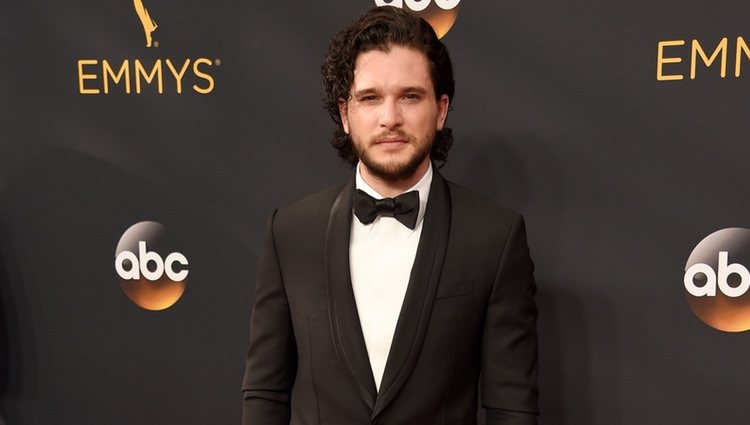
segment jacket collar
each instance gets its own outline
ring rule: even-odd
[[[450,196],[447,184],[438,171],[434,171],[423,227],[402,308],[397,324],[379,392],[376,389],[362,332],[351,282],[349,263],[349,251],[354,185],[353,178],[341,189],[331,209],[326,232],[325,253],[326,288],[331,329],[336,353],[342,365],[354,381],[358,392],[376,416],[393,400],[408,379],[421,350],[431,312],[442,267],[450,228]]]

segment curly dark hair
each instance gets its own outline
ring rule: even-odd
[[[322,65],[323,80],[325,92],[324,105],[335,125],[334,135],[331,143],[338,152],[339,156],[353,167],[359,160],[350,136],[344,132],[339,110],[339,102],[349,98],[354,76],[355,63],[359,54],[374,50],[388,51],[394,45],[412,48],[423,52],[427,58],[437,99],[446,94],[451,102],[454,94],[454,83],[452,65],[447,49],[437,36],[430,24],[413,14],[396,7],[385,6],[372,8],[347,27],[341,31],[331,40],[327,55]],[[446,162],[448,152],[454,140],[451,128],[444,127],[436,136],[429,155],[439,168]]]

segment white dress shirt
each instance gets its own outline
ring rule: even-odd
[[[428,198],[433,174],[431,163],[426,173],[414,186],[406,191],[418,190],[419,194],[419,211],[415,228],[411,230],[392,217],[379,216],[370,224],[364,225],[353,214],[349,252],[351,280],[363,334],[376,386],[379,389],[385,367],[409,280],[422,230],[423,219]],[[356,188],[377,199],[385,198],[366,183],[361,175],[358,163],[355,180]]]

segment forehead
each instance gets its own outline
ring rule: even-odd
[[[375,88],[383,89],[416,86],[420,86],[426,89],[433,89],[428,60],[424,53],[412,48],[401,46],[391,46],[388,51],[372,50],[361,53],[356,59],[354,72],[353,91]]]

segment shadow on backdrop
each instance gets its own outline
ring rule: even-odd
[[[23,277],[19,267],[19,259],[15,252],[13,239],[6,227],[6,212],[2,198],[0,196],[0,399],[4,401],[11,399],[27,399],[33,397],[37,387],[37,351],[34,339],[33,321]],[[4,418],[14,416],[14,407],[3,402],[0,406],[0,424],[4,424]]]
[[[541,402],[543,411],[540,423],[544,425],[597,425],[602,423],[621,425],[621,405],[620,340],[613,302],[598,294],[578,294],[568,291],[543,289],[538,296],[540,311],[539,331],[540,335],[540,372]],[[567,282],[571,288],[574,282]]]
[[[593,425],[601,423],[618,425],[620,396],[618,388],[599,389],[607,382],[619,382],[610,375],[619,371],[619,339],[611,300],[587,290],[583,276],[580,280],[570,279],[567,262],[570,232],[565,227],[567,222],[579,220],[569,195],[576,190],[567,186],[571,184],[570,170],[565,168],[567,158],[556,158],[544,140],[532,134],[513,134],[509,135],[471,135],[460,138],[461,148],[451,152],[451,159],[445,173],[453,180],[524,214],[538,289],[536,300],[538,304],[540,416],[540,423],[546,425]],[[484,425],[483,411],[477,423]]]

